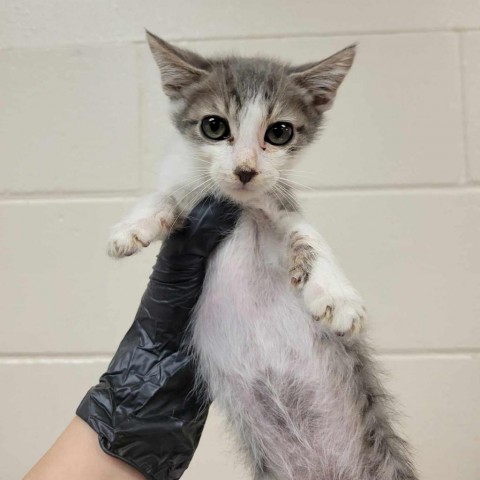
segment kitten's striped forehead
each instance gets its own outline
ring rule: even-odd
[[[228,57],[213,61],[213,67],[210,74],[189,91],[182,107],[175,116],[176,124],[181,131],[187,134],[189,128],[206,115],[219,115],[227,119],[232,126],[239,127],[245,119],[262,112],[265,123],[282,120],[288,120],[297,125],[302,127],[305,143],[312,139],[320,121],[320,117],[317,110],[311,106],[301,89],[290,80],[287,66],[282,63],[262,58]]]
[[[285,68],[280,64],[263,59],[254,59],[237,58],[233,57],[225,60],[221,63],[222,79],[227,87],[224,91],[225,96],[224,101],[230,105],[233,110],[240,111],[247,105],[256,101],[263,100],[265,104],[270,104],[275,98],[275,93],[279,92],[285,82],[286,75]]]

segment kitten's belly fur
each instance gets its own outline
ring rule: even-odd
[[[305,310],[300,296],[291,285],[287,266],[285,245],[268,226],[245,213],[233,233],[219,248],[211,260],[204,288],[193,322],[193,343],[198,356],[199,368],[206,381],[211,396],[224,412],[237,435],[239,443],[253,462],[257,473],[264,470],[277,479],[330,479],[332,466],[351,462],[359,453],[357,447],[349,440],[355,437],[355,422],[344,422],[347,414],[341,403],[337,405],[338,390],[333,387],[329,362],[322,362],[318,354],[319,326]]]
[[[268,369],[282,370],[291,369],[291,357],[295,357],[295,362],[311,362],[313,350],[313,319],[306,311],[299,293],[291,286],[287,267],[286,246],[271,228],[249,214],[244,214],[231,236],[220,246],[210,262],[207,277],[194,321],[195,345],[199,354],[208,358],[216,374],[230,375],[233,371],[250,377]],[[216,378],[209,378],[209,385],[215,389]]]
[[[192,321],[192,343],[198,358],[198,368],[208,387],[210,396],[224,412],[254,473],[255,480],[417,480],[405,442],[395,433],[389,420],[390,404],[386,393],[378,379],[376,368],[363,335],[341,337],[314,319],[307,313],[300,295],[290,284],[286,246],[265,218],[244,211],[235,229],[212,256],[202,294]]]

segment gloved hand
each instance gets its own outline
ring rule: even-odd
[[[122,341],[107,370],[102,376],[98,385],[91,388],[77,409],[77,414],[98,433],[101,447],[105,452],[130,464],[150,480],[178,480],[188,466],[200,439],[209,407],[193,390],[195,376],[193,358],[184,348],[189,317],[200,295],[206,271],[208,257],[221,240],[233,229],[239,214],[238,208],[230,203],[206,198],[195,207],[183,229],[172,234],[163,245],[133,324]]]

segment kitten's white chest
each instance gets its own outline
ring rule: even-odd
[[[313,348],[312,320],[305,310],[299,294],[291,287],[286,263],[284,243],[266,223],[261,223],[259,219],[245,213],[233,233],[219,248],[210,263],[204,289],[194,320],[193,341],[203,367],[207,367],[206,374],[210,377],[209,384],[216,383],[213,378],[234,372],[254,376],[256,372],[271,368],[282,369],[282,365],[290,370],[290,359],[311,361]]]

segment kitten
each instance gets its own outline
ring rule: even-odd
[[[324,112],[331,106],[336,92],[353,62],[355,47],[351,46],[323,61],[295,67],[265,59],[220,58],[207,60],[194,53],[177,48],[148,33],[148,40],[154,57],[161,71],[163,88],[171,102],[173,121],[180,135],[173,152],[163,162],[164,168],[171,170],[164,176],[175,177],[162,190],[141,201],[127,217],[114,227],[108,245],[108,253],[114,257],[130,256],[155,240],[163,240],[172,230],[181,226],[189,211],[201,197],[211,193],[229,198],[247,208],[263,210],[289,242],[290,260],[289,272],[292,284],[302,291],[307,308],[315,318],[329,324],[338,333],[360,330],[365,316],[362,300],[338,268],[330,250],[318,234],[304,221],[299,212],[292,187],[296,184],[292,170],[298,158],[298,153],[317,136]]]
[[[388,397],[380,384],[362,330],[366,314],[361,297],[340,270],[331,251],[318,232],[303,219],[294,196],[295,181],[290,178],[300,152],[316,138],[325,112],[331,107],[338,89],[351,67],[356,46],[348,47],[322,61],[296,66],[265,58],[208,58],[174,46],[148,33],[148,42],[160,71],[164,91],[170,100],[172,118],[181,139],[164,162],[173,177],[168,187],[141,202],[126,218],[114,227],[107,247],[114,258],[131,255],[154,240],[163,239],[175,228],[179,228],[196,202],[208,193],[240,203],[243,212],[235,229],[212,256],[202,294],[191,322],[191,345],[197,357],[199,376],[207,386],[209,395],[227,415],[255,479],[302,480],[410,480],[417,479],[404,442],[394,433],[390,421]]]

